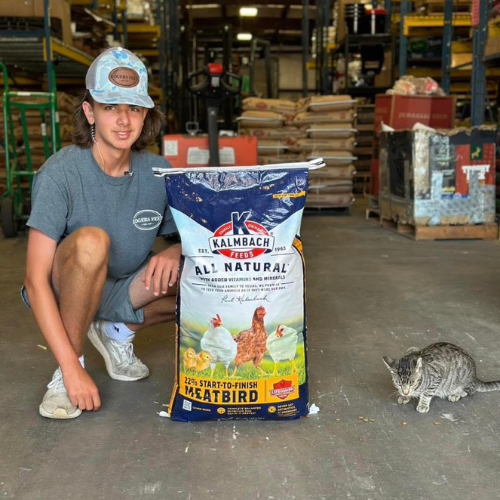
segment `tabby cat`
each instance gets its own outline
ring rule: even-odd
[[[394,360],[386,356],[383,357],[384,362],[390,371],[392,376],[393,382],[399,393],[398,404],[408,404],[412,397],[420,398],[416,410],[422,413],[428,412],[431,399],[435,396],[447,399],[451,402],[455,402],[468,395],[473,395],[476,391],[481,392],[500,390],[500,381],[490,382],[483,382],[477,379],[475,362],[469,354],[458,346],[448,343],[435,343],[421,350],[414,348],[408,349],[408,354],[398,360]]]

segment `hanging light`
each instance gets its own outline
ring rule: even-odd
[[[237,40],[240,41],[248,41],[252,40],[253,37],[251,33],[241,33],[237,34]]]
[[[241,7],[239,10],[239,15],[242,17],[256,17],[258,12],[258,9],[255,7]]]

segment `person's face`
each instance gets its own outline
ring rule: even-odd
[[[93,108],[88,102],[83,103],[85,113],[90,125],[95,124],[96,140],[101,144],[116,149],[123,150],[130,149],[134,143],[140,136],[147,112],[147,108],[132,105],[122,104],[105,104],[94,102]]]

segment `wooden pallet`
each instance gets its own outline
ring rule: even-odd
[[[378,224],[380,224],[380,219],[379,208],[369,207],[366,210],[365,216],[367,221],[374,222]]]
[[[434,226],[415,226],[398,222],[392,220],[380,218],[379,223],[381,226],[417,241],[432,240],[466,240],[470,239],[495,240],[498,238],[498,226],[496,223],[472,225],[456,225]]]

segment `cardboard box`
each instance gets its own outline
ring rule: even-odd
[[[412,128],[416,123],[421,123],[430,127],[437,128],[452,128],[454,123],[455,115],[456,100],[454,96],[421,96],[395,95],[381,94],[376,96],[375,107],[375,133],[379,133],[382,122],[387,125],[397,130],[408,129]]]
[[[495,219],[495,172],[496,130],[492,127],[479,127],[471,130],[463,129],[435,131],[427,129],[393,132],[382,132],[380,136],[380,183],[379,204],[381,217],[416,226],[457,225],[494,223]]]
[[[392,87],[393,83],[393,69],[392,50],[385,50],[384,61],[380,74],[375,75],[374,82],[374,86],[379,87]]]
[[[498,37],[491,37],[487,39],[485,50],[485,57],[492,56],[498,54],[500,54],[500,36],[496,36]]]
[[[421,123],[430,127],[448,129],[453,127],[455,116],[456,100],[455,96],[414,96],[381,94],[376,96],[375,109],[374,131],[377,136],[381,129],[382,122],[396,130],[410,129],[417,123]],[[378,178],[378,145],[375,139],[372,160],[370,187],[370,194],[377,197],[379,191]]]
[[[472,70],[473,53],[459,53],[453,54],[452,52],[451,61],[451,68],[460,67],[459,70]]]
[[[44,17],[44,4],[43,0],[24,0],[21,2],[0,2],[0,17]],[[71,16],[70,3],[65,0],[51,0],[49,10],[51,18],[61,19],[62,28],[62,41],[68,45],[72,45]]]

